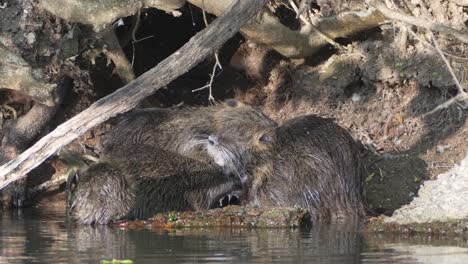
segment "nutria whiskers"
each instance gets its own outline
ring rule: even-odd
[[[250,159],[248,183],[244,184],[249,194],[243,203],[259,206],[296,206],[309,209],[312,215],[318,218],[330,217],[334,218],[347,217],[359,217],[364,215],[363,194],[363,178],[365,174],[365,167],[360,159],[357,145],[347,131],[335,124],[330,120],[311,115],[295,118],[288,121],[274,131],[262,135],[255,143],[249,144],[241,143],[255,149],[248,152],[256,154]],[[223,142],[219,137],[217,141],[212,143],[207,152],[220,159],[229,160],[241,148],[231,141]]]

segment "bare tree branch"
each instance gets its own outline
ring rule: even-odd
[[[417,26],[440,32],[446,34],[450,35],[465,43],[468,43],[468,34],[442,24],[423,19],[424,18],[417,18],[413,16],[407,15],[391,9],[387,7],[383,0],[370,0],[370,5],[374,7],[378,10],[384,15],[390,19],[400,21]]]
[[[429,112],[424,115],[426,116],[432,114],[440,110],[448,107],[454,103],[458,102],[462,102],[466,100],[468,100],[468,95],[464,90],[462,86],[458,80],[449,62],[438,45],[433,33],[429,29],[429,32],[435,48],[442,59],[446,65],[448,70],[452,76],[458,90],[458,94],[445,102],[439,105]]]

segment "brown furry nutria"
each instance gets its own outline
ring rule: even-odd
[[[220,201],[229,204],[232,197],[239,199],[241,186],[238,177],[233,177],[226,175],[217,167],[185,157],[175,153],[140,144],[130,145],[127,149],[127,156],[120,155],[112,160],[103,161],[91,167],[80,176],[76,190],[73,195],[73,200],[71,210],[75,218],[82,224],[104,224],[124,218],[136,219],[145,219],[157,212],[176,210],[205,210],[216,206]],[[227,197],[228,201],[223,201],[223,197]]]
[[[154,108],[137,110],[123,116],[121,121],[112,131],[103,145],[103,157],[109,157],[121,149],[127,149],[129,143],[145,144],[167,150],[204,162],[217,164],[223,167],[227,173],[234,173],[241,177],[246,173],[242,170],[247,162],[252,142],[260,139],[262,135],[278,126],[260,111],[252,107],[233,100],[228,100],[227,102],[208,107],[194,107],[178,109],[160,109]],[[235,140],[242,146],[230,160],[213,159],[206,153],[206,146],[213,140],[208,136],[220,133],[231,139]]]
[[[255,159],[256,163],[250,183],[249,197],[243,203],[261,206],[297,206],[309,209],[312,215],[318,218],[329,217],[337,218],[344,217],[358,217],[364,215],[363,197],[363,177],[365,173],[365,168],[359,156],[357,145],[347,131],[337,125],[331,120],[310,115],[292,119],[276,129],[274,133],[266,134],[267,139]],[[221,144],[220,148],[227,148]]]

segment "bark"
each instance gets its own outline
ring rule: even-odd
[[[126,112],[136,106],[139,102],[193,67],[206,57],[211,54],[238,31],[247,21],[260,11],[267,0],[253,0],[249,1],[237,0],[230,5],[223,14],[214,21],[206,28],[197,34],[185,45],[158,65],[130,83],[112,94],[97,101],[84,111],[61,125],[40,140],[30,148],[13,160],[0,167],[0,189],[17,180],[23,178],[26,174],[64,146],[93,127],[120,113]]]
[[[324,46],[328,44],[327,40],[322,37],[315,31],[294,31],[281,24],[279,20],[267,9],[263,9],[259,15],[253,20],[248,23],[241,29],[241,33],[251,40],[257,43],[264,44],[284,56],[291,58],[302,58],[311,56],[318,51]],[[333,39],[341,37],[346,37],[377,26],[385,20],[385,16],[377,10],[373,9],[366,12],[345,12],[335,17],[331,17],[319,19],[315,26],[320,32]],[[192,4],[203,9],[207,12],[217,15],[221,14],[223,11],[233,0],[219,0],[215,1],[197,0],[187,0]]]

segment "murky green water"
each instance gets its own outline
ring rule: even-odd
[[[131,259],[135,263],[213,263],[217,262],[236,263],[419,263],[468,263],[468,241],[462,238],[430,237],[381,236],[363,237],[353,226],[333,225],[320,225],[309,230],[275,229],[203,229],[170,231],[162,230],[156,232],[146,231],[126,231],[102,226],[97,228],[77,226],[66,219],[63,213],[42,212],[35,210],[27,210],[22,213],[2,213],[0,235],[0,263],[98,263],[102,260],[119,259]]]

